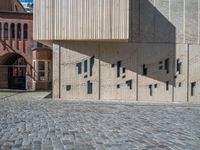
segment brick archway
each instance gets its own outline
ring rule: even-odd
[[[0,89],[24,89],[22,90],[26,89],[27,81],[27,73],[28,69],[27,67],[28,65],[24,57],[18,54],[14,53],[8,53],[0,57]]]

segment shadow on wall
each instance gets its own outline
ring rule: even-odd
[[[169,16],[169,9],[163,1],[158,1],[157,7],[161,10],[156,9],[148,0],[130,0],[131,5],[130,6],[132,11],[130,11],[130,34],[129,43],[119,42],[69,42],[61,43],[61,47],[63,47],[88,56],[89,57],[94,57],[101,60],[106,65],[111,69],[116,65],[116,78],[118,78],[118,72],[124,73],[122,72],[130,71],[146,77],[151,78],[158,81],[175,86],[176,52],[176,29],[174,25],[170,23],[167,17]],[[76,68],[76,63],[80,62],[84,63],[84,59],[82,60],[79,59],[74,62]]]

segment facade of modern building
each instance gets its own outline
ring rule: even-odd
[[[37,57],[32,58],[35,53],[45,53],[39,59],[45,62],[47,59],[51,63],[51,59],[45,56],[47,52],[51,55],[49,48],[43,48],[37,46],[37,43],[33,43],[33,16],[31,13],[27,13],[21,4],[18,0],[1,0],[0,3],[0,89],[16,89],[25,90],[42,89],[37,82],[43,82],[48,85],[50,84],[51,80],[47,78],[43,78],[43,80],[39,80],[38,78],[34,78],[34,74],[39,74],[38,67],[33,65],[35,60],[37,60]],[[49,73],[48,69],[46,72]],[[42,52],[41,51],[42,48]]]
[[[53,47],[53,94],[54,98],[73,99],[110,100],[164,102],[189,102],[196,103],[200,102],[200,4],[200,0],[45,0],[35,0],[34,17],[34,39]]]

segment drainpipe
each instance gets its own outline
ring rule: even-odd
[[[59,100],[61,97],[61,43],[59,40]]]
[[[189,102],[189,86],[190,88],[189,81],[189,46],[191,45],[187,44],[187,102]]]

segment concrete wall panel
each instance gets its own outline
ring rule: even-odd
[[[105,99],[107,100],[111,99],[118,100],[124,99],[125,100],[131,100],[135,101],[136,100],[137,76],[137,51],[133,44],[119,43],[108,43],[104,44],[101,44],[100,50],[101,54],[100,53],[101,67],[100,78],[101,84],[100,89],[101,95],[101,99]],[[117,75],[118,65],[117,65],[120,60],[121,64],[121,65],[119,69],[120,73],[118,77]],[[127,85],[129,84],[126,82],[131,82],[131,85]]]
[[[189,102],[199,102],[200,100],[200,45],[190,45],[189,48],[189,83],[188,87],[189,91]],[[192,83],[196,83],[195,84],[193,88],[193,97],[192,94]]]
[[[184,9],[185,11],[184,6],[184,0],[171,0],[170,3],[170,22],[174,25],[175,29],[175,42],[177,43],[184,43],[184,35],[185,37],[184,30]],[[170,39],[171,42],[174,42],[174,38]]]
[[[65,43],[62,43],[61,46],[61,82],[61,97],[63,98],[67,97],[69,99],[98,99],[99,80],[98,79],[99,70],[98,55],[98,44],[94,43],[69,42]],[[87,86],[88,81],[93,84],[92,85],[92,93],[88,95],[88,84]],[[94,55],[94,63],[92,67],[92,76],[90,73],[90,60]],[[82,65],[81,66],[81,73],[78,73],[78,64]],[[87,71],[85,71],[85,63],[86,61],[86,65]],[[67,90],[67,86],[70,86],[70,89]]]
[[[173,83],[174,85],[173,77],[173,73],[174,53],[174,45],[168,44],[141,44],[140,46],[139,44],[138,61],[138,99],[142,101],[152,101],[150,102],[159,101],[172,101]],[[165,68],[165,60],[169,59],[169,71],[167,74],[167,70]],[[143,69],[144,65],[147,70],[147,74],[145,76],[143,73]],[[169,82],[168,89],[167,91],[166,89],[166,82]],[[150,89],[152,89],[152,95],[150,95]]]
[[[187,86],[188,78],[188,48],[187,44],[177,44],[176,47],[176,60],[174,70],[175,68],[175,80],[176,80],[174,88],[174,101],[177,102],[187,102],[187,94],[188,90]],[[178,65],[180,65],[180,71],[178,66]]]
[[[198,14],[199,9],[198,6],[198,0],[185,0],[185,42],[188,43],[198,43]]]

